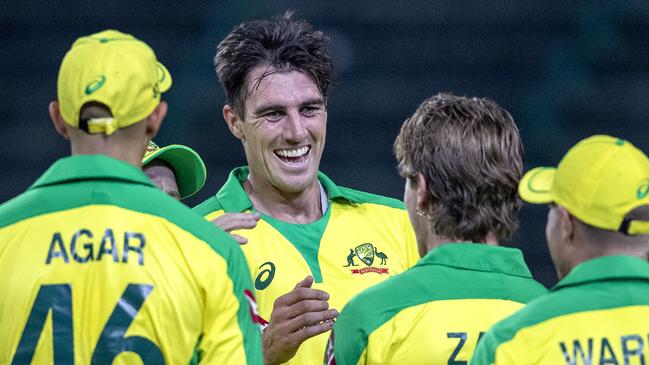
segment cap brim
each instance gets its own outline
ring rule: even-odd
[[[550,167],[538,167],[529,171],[524,175],[519,184],[518,191],[521,198],[528,203],[539,204],[547,204],[553,201],[551,194],[553,184],[556,171],[556,168]]]
[[[170,165],[174,171],[176,178],[181,200],[193,195],[199,191],[205,183],[206,179],[206,168],[201,158],[195,151],[188,147],[181,145],[168,145],[144,157],[142,161],[143,168],[149,163],[155,159],[163,160]]]
[[[168,91],[172,84],[172,79],[170,74],[166,67],[161,63],[159,62],[157,63],[158,67],[159,81],[158,80],[159,91],[162,93]]]

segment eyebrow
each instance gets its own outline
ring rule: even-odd
[[[263,114],[269,111],[274,110],[281,110],[286,108],[283,104],[270,103],[268,104],[262,104],[258,107],[253,110],[253,114],[258,115]],[[301,103],[300,107],[311,105],[325,105],[324,99],[320,97],[315,97],[317,98],[308,99]]]

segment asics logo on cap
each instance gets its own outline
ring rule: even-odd
[[[104,84],[106,80],[105,76],[102,75],[97,77],[87,84],[86,88],[85,89],[85,93],[86,95],[90,95],[101,88]]]
[[[637,190],[636,195],[637,199],[644,199],[649,193],[649,179],[645,179],[640,185]]]

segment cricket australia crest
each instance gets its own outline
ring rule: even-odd
[[[375,259],[380,260],[379,266],[387,266],[387,261],[388,257],[385,253],[381,252],[371,243],[367,242],[368,243],[363,243],[350,250],[350,251],[347,257],[347,264],[342,267],[360,266],[353,260],[357,258],[368,267],[357,269],[351,269],[352,274],[363,274],[371,272],[382,274],[388,274],[388,268],[373,267]]]
[[[364,243],[354,248],[357,257],[364,263],[368,266],[372,265],[375,256],[374,247],[371,243]]]

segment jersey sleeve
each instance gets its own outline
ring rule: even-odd
[[[324,364],[341,365],[346,365],[365,364],[364,357],[368,339],[368,334],[364,333],[363,325],[365,318],[363,318],[362,311],[357,311],[352,298],[352,301],[346,305],[338,319],[334,325],[325,356],[325,360],[334,361]]]
[[[262,364],[261,336],[259,327],[253,322],[253,314],[256,307],[254,300],[254,291],[245,259],[241,250],[237,247],[226,256],[227,266],[210,271],[210,277],[206,280],[205,297],[204,332],[199,344],[200,364],[224,364],[228,363],[247,364]],[[226,284],[222,283],[225,278]]]
[[[473,355],[470,362],[470,365],[490,365],[495,364],[494,359],[496,347],[499,346],[492,331],[489,331],[480,339],[477,345]]]

